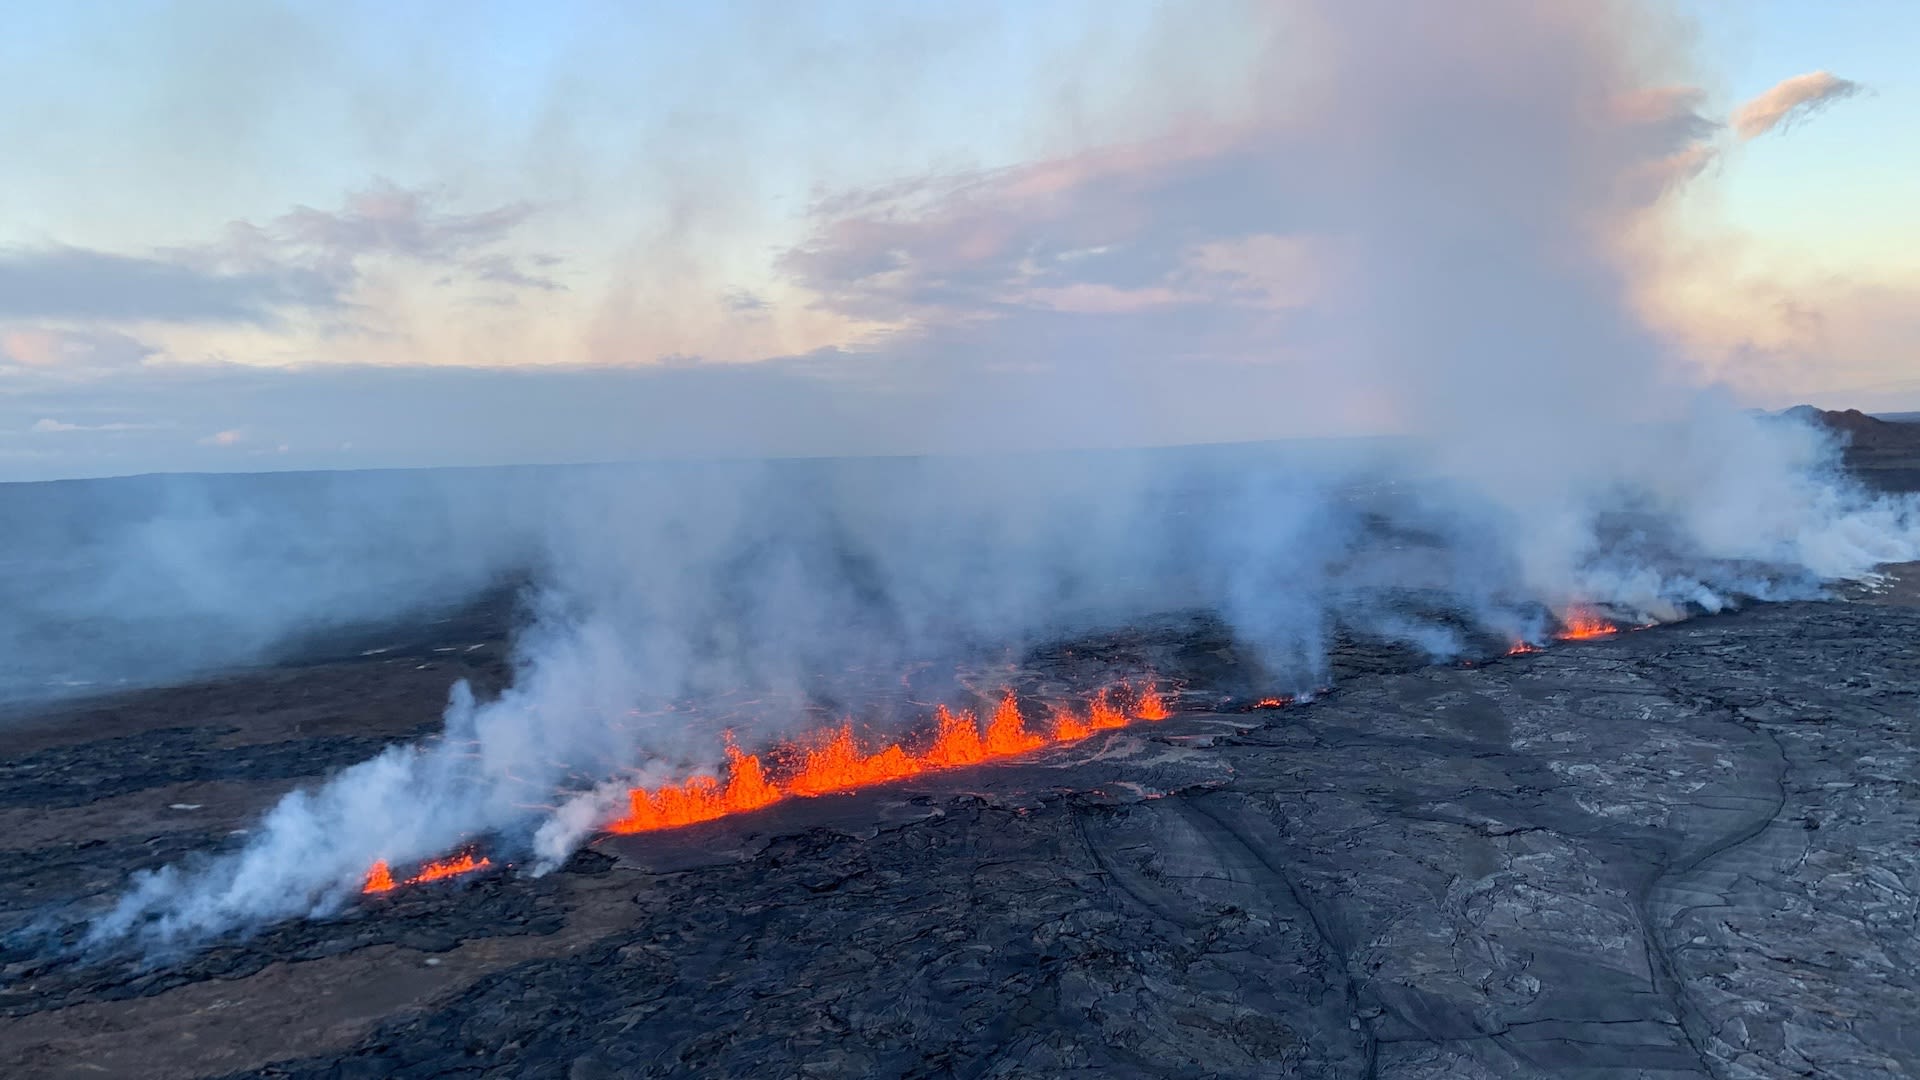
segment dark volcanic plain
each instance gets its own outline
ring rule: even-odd
[[[372,897],[335,920],[290,922],[156,966],[79,961],[17,936],[0,955],[0,1074],[9,1077],[597,1077],[654,1076],[1888,1077],[1920,1074],[1920,571],[1907,566],[1881,586],[1828,602],[1777,604],[1470,665],[1422,666],[1393,651],[1348,641],[1336,651],[1336,688],[1310,705],[1250,711],[1256,678],[1219,628],[1195,621],[1034,653],[1025,666],[1033,682],[1069,683],[1145,662],[1181,685],[1179,715],[1010,763],[809,801],[670,833],[600,840],[541,879],[509,870]],[[453,678],[500,687],[512,604],[504,600],[294,665],[62,707],[0,727],[0,931],[104,902],[134,871],[226,845],[281,793],[434,727]]]

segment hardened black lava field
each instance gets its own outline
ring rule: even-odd
[[[1185,683],[1177,715],[1012,764],[938,776],[660,834],[604,839],[544,878],[509,869],[374,896],[336,920],[300,921],[153,965],[83,963],[16,935],[0,987],[0,1055],[10,1076],[1228,1076],[1889,1076],[1920,1065],[1912,1025],[1920,808],[1910,777],[1920,754],[1920,592],[1910,576],[1847,602],[1777,604],[1470,665],[1421,666],[1355,645],[1341,650],[1339,688],[1310,704],[1258,710],[1204,682],[1231,682],[1232,648],[1198,628],[1143,635],[1072,655],[1148,654]],[[129,872],[219,846],[288,788],[421,729],[454,673],[497,685],[505,611],[481,609],[374,653],[128,695],[9,730],[1,865],[9,926],[112,894]]]

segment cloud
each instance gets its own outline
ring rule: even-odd
[[[1623,310],[1624,274],[1611,239],[1635,230],[1675,185],[1704,168],[1719,125],[1702,115],[1703,95],[1675,70],[1623,43],[1640,33],[1622,7],[1487,3],[1471,21],[1390,4],[1294,4],[1286,20],[1248,31],[1272,39],[1271,55],[1245,87],[1250,106],[1192,118],[1165,133],[1006,168],[923,176],[818,200],[811,233],[779,260],[790,281],[836,313],[885,322],[891,331],[861,346],[889,384],[944,405],[927,413],[927,428],[950,422],[955,437],[1028,439],[1037,430],[1082,445],[1378,430],[1516,412],[1552,438],[1546,416],[1592,407],[1645,408],[1624,398],[1672,359],[1657,339]]]
[[[521,266],[551,267],[558,261],[547,255],[518,256],[497,249],[534,211],[529,203],[513,203],[471,213],[444,210],[439,196],[378,181],[365,190],[351,194],[337,211],[300,206],[263,224],[237,220],[213,243],[132,254],[60,246],[0,251],[0,318],[115,323],[278,326],[290,312],[332,312],[349,306],[371,260],[387,259],[452,270],[476,282],[552,291],[559,283]]]
[[[443,195],[429,190],[404,188],[385,180],[377,180],[366,189],[350,194],[336,211],[299,206],[262,226],[240,221],[231,226],[225,249],[235,257],[297,262],[330,272],[339,279],[353,279],[364,259],[387,258],[458,270],[479,281],[551,292],[562,287],[552,279],[523,268],[523,263],[545,269],[561,261],[543,253],[519,257],[494,249],[524,225],[536,209],[524,200],[470,213],[456,213],[443,208]]]
[[[337,302],[337,293],[327,280],[300,266],[267,266],[233,273],[175,258],[118,254],[67,247],[34,250],[17,248],[0,253],[0,318],[99,320],[109,322],[218,323],[267,323],[277,309],[288,305],[325,306]]]
[[[136,364],[155,354],[154,347],[131,336],[111,331],[25,326],[0,329],[0,365],[10,364],[32,369],[110,369]]]
[[[854,317],[888,320],[986,315],[1024,307],[1054,309],[1065,295],[1119,294],[1164,285],[1191,245],[1253,231],[1281,231],[1291,223],[1278,196],[1261,200],[1229,174],[1236,165],[1262,173],[1260,131],[1213,130],[1141,141],[999,170],[923,177],[870,190],[839,193],[817,204],[812,237],[780,258],[780,268],[833,309]]]
[[[505,254],[493,253],[475,258],[467,264],[467,268],[477,280],[488,283],[504,285],[511,288],[544,291],[559,291],[565,288],[552,278],[532,273],[521,268],[515,260]]]
[[[377,180],[366,189],[349,195],[340,210],[324,211],[302,205],[274,220],[271,231],[286,245],[325,252],[344,259],[373,254],[395,254],[427,262],[445,262],[460,254],[500,241],[528,219],[534,208],[528,203],[517,202],[469,214],[448,213],[437,206],[439,200],[429,192],[402,188],[386,180]]]
[[[178,258],[195,264],[265,271],[290,267],[328,282],[339,296],[351,295],[372,262],[383,260],[446,270],[479,282],[546,291],[560,289],[558,282],[524,267],[552,268],[561,260],[544,254],[519,255],[499,250],[535,211],[531,203],[515,202],[469,213],[457,213],[444,208],[444,195],[431,190],[402,188],[386,180],[376,180],[365,189],[349,194],[337,210],[324,210],[302,205],[263,223],[240,221],[230,224],[220,242],[175,253]]]
[[[1787,78],[1739,107],[1732,115],[1732,124],[1740,139],[1750,140],[1775,129],[1785,130],[1814,113],[1838,101],[1858,94],[1862,89],[1859,84],[1820,70]]]
[[[247,438],[241,429],[227,429],[210,435],[197,440],[199,444],[205,446],[228,447],[237,446]]]
[[[724,294],[721,302],[726,311],[736,314],[747,315],[763,313],[769,309],[771,305],[765,298],[750,290],[739,288],[735,288]]]
[[[158,430],[165,425],[149,423],[111,422],[92,424],[66,422],[50,418],[42,418],[34,423],[29,430],[38,433],[97,432],[125,432]]]
[[[1912,376],[1915,341],[1920,343],[1920,279],[1867,279],[1805,268],[1742,263],[1737,238],[1723,238],[1693,260],[1674,263],[1645,284],[1648,312],[1716,377],[1756,401],[1779,405],[1803,402],[1898,411],[1920,405],[1920,380]]]
[[[1244,38],[1269,51],[1205,110],[1052,144],[1051,155],[1013,166],[920,173],[883,183],[822,189],[767,279],[729,253],[734,234],[695,229],[671,243],[635,242],[633,264],[600,283],[609,300],[595,310],[595,283],[583,272],[564,276],[568,293],[518,307],[520,291],[558,289],[556,259],[528,248],[545,207],[571,205],[567,196],[462,207],[447,190],[375,182],[335,203],[237,222],[216,242],[151,256],[221,280],[301,274],[326,307],[284,336],[244,331],[192,337],[193,355],[301,362],[317,357],[396,362],[389,374],[356,368],[263,374],[214,365],[127,380],[123,402],[157,394],[176,429],[153,437],[153,460],[226,468],[232,456],[192,439],[245,421],[261,446],[284,435],[307,466],[908,451],[1193,441],[1382,430],[1440,415],[1477,415],[1485,388],[1545,385],[1544,364],[1568,369],[1556,392],[1607,399],[1671,360],[1667,342],[1621,311],[1637,267],[1606,249],[1621,236],[1663,244],[1662,215],[1644,213],[1717,162],[1735,135],[1669,50],[1620,47],[1651,25],[1618,4],[1552,6],[1492,0],[1470,27],[1387,3],[1325,0],[1246,20]],[[684,211],[699,221],[726,219],[702,185],[688,183]],[[0,426],[19,431],[42,416],[75,417],[64,400],[44,400]],[[473,292],[450,320],[420,283]],[[467,365],[432,374],[407,365],[429,360],[523,366],[494,376]],[[524,367],[548,359],[637,365],[620,371]],[[1484,369],[1478,381],[1441,378],[1464,365]],[[1620,364],[1642,368],[1632,379],[1607,377]]]
[[[1173,289],[1162,286],[1127,289],[1101,283],[1077,282],[1069,285],[1029,289],[1020,297],[1023,301],[1056,311],[1092,314],[1122,314],[1158,308],[1189,302],[1191,298]]]

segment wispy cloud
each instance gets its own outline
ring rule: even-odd
[[[1862,90],[1859,84],[1820,70],[1787,78],[1739,107],[1732,115],[1732,124],[1740,139],[1749,140],[1777,129],[1784,130],[1838,101],[1854,96]]]
[[[732,289],[722,296],[722,305],[729,312],[737,314],[756,314],[765,312],[770,306],[769,302],[763,297],[747,289]]]
[[[338,311],[349,304],[370,260],[397,260],[455,272],[477,282],[540,290],[558,289],[558,283],[525,267],[550,267],[557,261],[547,256],[520,256],[498,249],[534,212],[530,204],[514,203],[472,213],[446,211],[438,197],[381,181],[348,197],[336,211],[300,206],[263,224],[237,220],[211,243],[139,253],[122,253],[61,246],[0,251],[0,319],[53,320],[113,324],[140,323],[183,325],[236,324],[275,326],[291,313]]]
[[[465,267],[478,281],[506,286],[516,289],[527,289],[551,292],[565,288],[552,278],[523,269],[520,261],[502,253],[491,253],[473,258]]]
[[[219,251],[243,261],[290,262],[309,266],[343,280],[353,278],[364,259],[387,258],[461,271],[481,281],[544,290],[559,288],[555,281],[526,269],[522,264],[549,268],[559,261],[548,255],[517,256],[497,249],[536,213],[532,203],[521,201],[469,213],[456,213],[444,207],[444,197],[433,191],[404,188],[385,180],[377,180],[366,189],[350,194],[339,209],[323,210],[301,205],[263,225],[235,222]]]
[[[94,424],[66,422],[50,418],[42,418],[34,423],[28,430],[37,433],[107,432],[145,431],[159,429],[162,425],[146,423],[112,422]]]

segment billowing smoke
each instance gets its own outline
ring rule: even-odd
[[[94,939],[190,940],[267,919],[331,911],[354,893],[371,861],[428,859],[483,833],[549,867],[605,818],[607,792],[718,765],[723,727],[762,745],[827,711],[887,718],[886,673],[1002,652],[1051,637],[1197,608],[1219,612],[1289,690],[1322,682],[1330,636],[1349,626],[1446,654],[1465,647],[1459,622],[1424,619],[1384,599],[1400,589],[1438,591],[1470,626],[1505,637],[1539,634],[1549,613],[1578,602],[1633,619],[1670,619],[1751,599],[1803,595],[1887,561],[1920,558],[1920,506],[1864,494],[1839,475],[1831,441],[1800,421],[1752,415],[1686,388],[1667,346],[1634,315],[1629,234],[1654,227],[1700,126],[1655,27],[1636,8],[1507,0],[1463,6],[1331,1],[1283,7],[1261,109],[1178,161],[1179,184],[1110,183],[1103,198],[1147,190],[1191,199],[1270,184],[1261,227],[1303,235],[1321,252],[1328,303],[1274,344],[1296,359],[1297,396],[1249,374],[1243,390],[1275,413],[1314,409],[1318,394],[1366,403],[1407,441],[1320,449],[1228,446],[1186,451],[669,467],[580,473],[552,494],[535,624],[522,637],[513,687],[484,703],[456,687],[442,738],[389,751],[282,802],[237,851],[140,879],[94,930]],[[1204,394],[1231,397],[1236,373],[1169,353],[1156,366],[1067,355],[1045,375],[987,378],[1022,419],[1079,414],[1090,400],[1135,415],[1178,406],[1185,380],[1226,380]],[[929,328],[920,359],[975,341],[977,325]],[[946,414],[909,394],[929,425],[996,424],[990,412]],[[1204,225],[1204,212],[1152,204],[1185,220]]]

